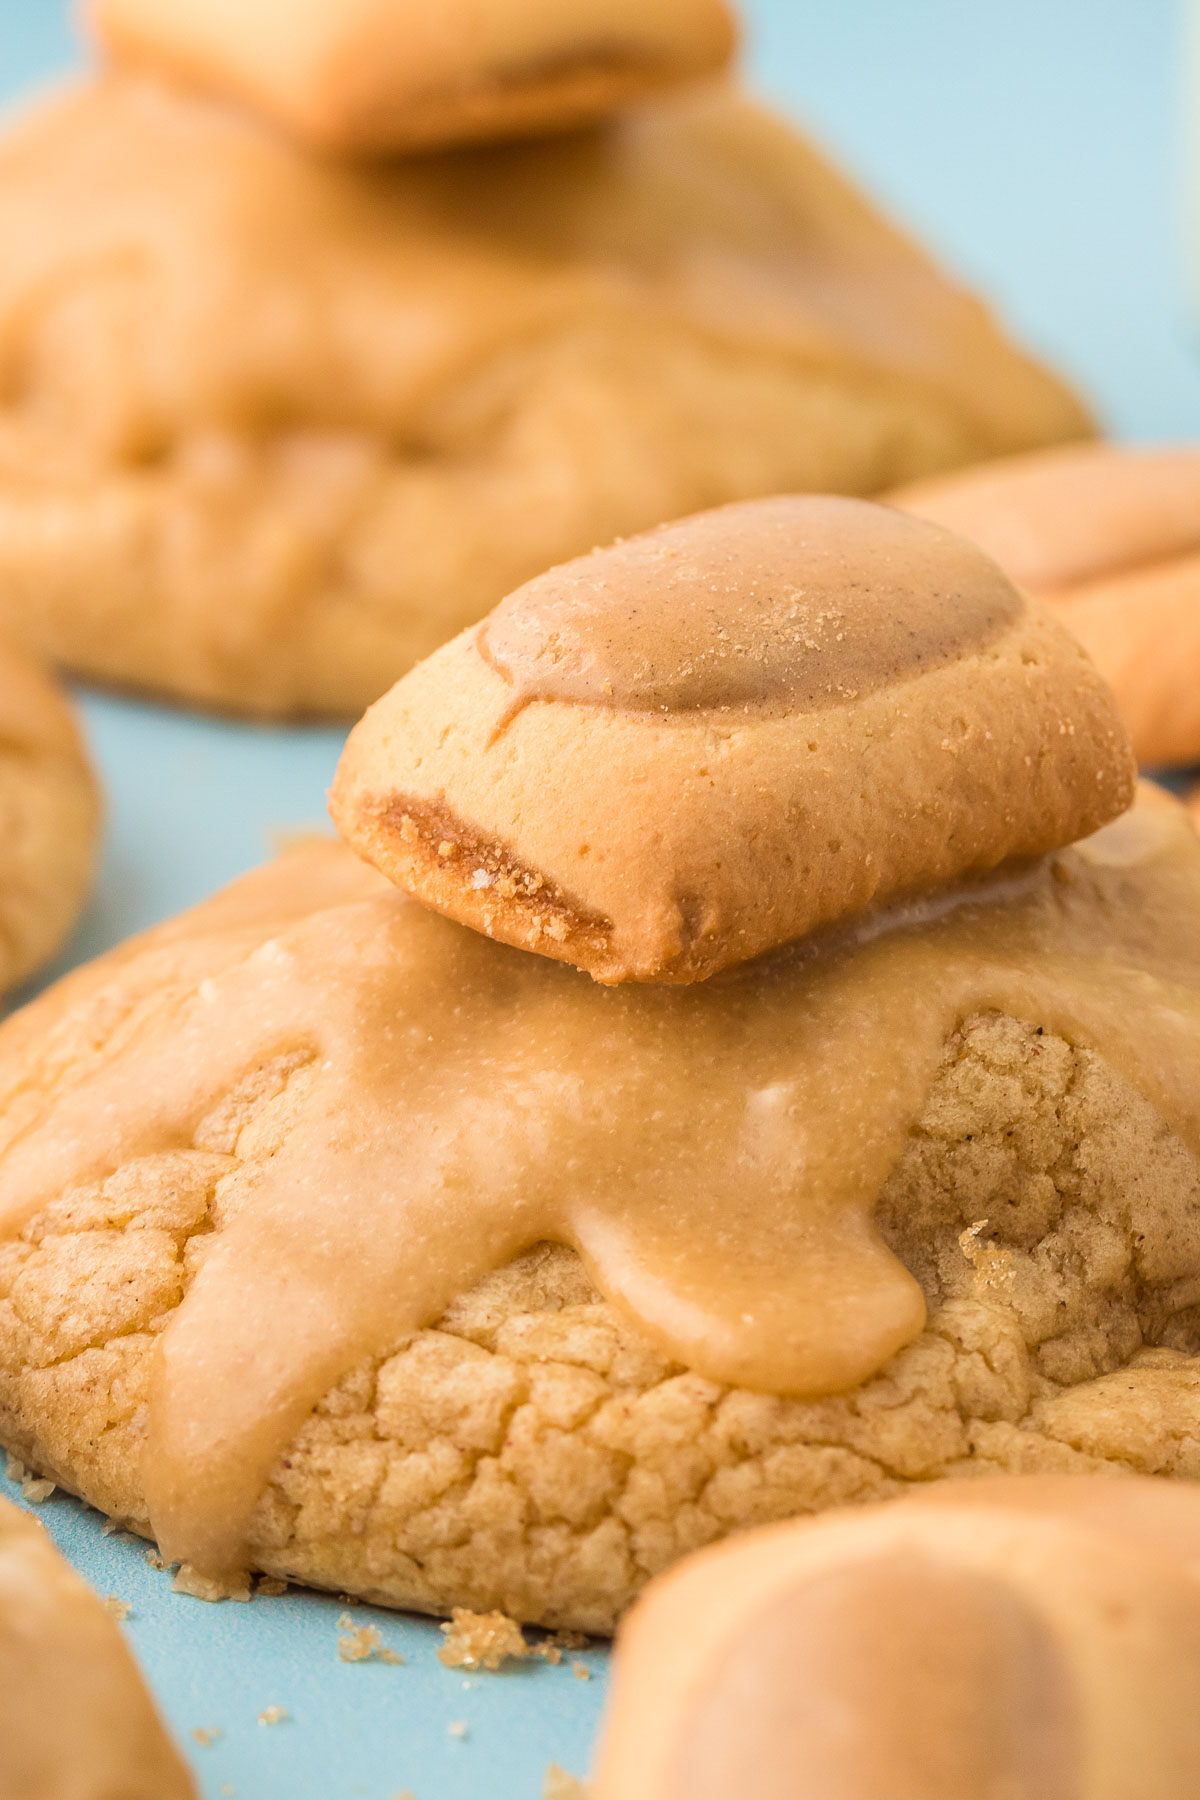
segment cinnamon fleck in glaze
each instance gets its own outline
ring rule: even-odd
[[[814,496],[800,508],[792,497],[715,511],[675,523],[541,575],[505,599],[480,627],[476,640],[480,653],[514,688],[508,716],[532,700],[558,700],[638,711],[818,711],[920,674],[984,646],[1013,624],[1022,610],[1019,596],[1005,576],[948,533],[895,512],[836,497]]]
[[[920,1332],[924,1306],[917,1284],[875,1233],[871,1208],[921,1106],[949,1034],[965,1016],[993,1007],[1099,1050],[1199,1152],[1200,845],[1183,809],[1152,798],[1094,838],[999,880],[860,919],[694,988],[602,988],[565,966],[498,945],[407,900],[337,846],[307,846],[189,915],[77,976],[0,1034],[0,1089],[10,1090],[0,1161],[0,1231],[13,1231],[47,1199],[145,1154],[182,1145],[232,1080],[285,1051],[311,1057],[301,1121],[221,1222],[190,1290],[160,1339],[144,1484],[165,1553],[213,1573],[238,1565],[253,1508],[272,1466],[322,1394],[364,1356],[387,1351],[525,1246],[549,1238],[577,1247],[596,1286],[673,1359],[717,1381],[811,1396],[853,1388]],[[66,1078],[54,1067],[54,1011],[94,1018],[95,1054]]]

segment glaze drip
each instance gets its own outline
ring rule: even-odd
[[[542,1238],[574,1245],[597,1288],[673,1359],[717,1381],[801,1396],[846,1390],[868,1377],[923,1328],[921,1290],[876,1234],[871,1210],[930,1086],[947,1037],[965,1016],[994,1007],[1100,1051],[1199,1153],[1200,845],[1181,808],[1152,797],[1097,837],[1002,879],[861,919],[693,988],[601,988],[570,968],[489,941],[410,902],[334,844],[300,849],[177,922],[74,977],[7,1028],[8,1144],[0,1159],[0,1230],[14,1231],[46,1201],[139,1155],[189,1145],[199,1122],[246,1073],[286,1051],[311,1057],[298,1123],[227,1208],[193,1284],[158,1345],[144,1486],[164,1553],[213,1573],[237,1567],[268,1472],[323,1393],[362,1358],[386,1353],[489,1271]],[[41,1075],[30,1044],[53,1063],[55,1016],[94,1019],[94,1049],[71,1078]]]

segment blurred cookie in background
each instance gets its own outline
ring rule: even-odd
[[[97,854],[101,808],[98,789],[72,709],[51,679],[22,652],[0,642],[0,993],[28,978],[59,949],[79,917],[92,882]]]
[[[105,49],[117,62],[165,74],[215,94],[241,100],[316,147],[343,153],[372,154],[551,132],[593,122],[658,90],[714,73],[728,63],[736,43],[735,21],[722,0],[546,0],[304,0],[90,0],[86,16]]]
[[[0,1792],[9,1800],[194,1800],[195,1790],[181,1758],[172,1745],[112,1613],[57,1554],[40,1522],[0,1498]]]
[[[1013,458],[903,488],[888,496],[892,503],[973,539],[1021,586],[1055,606],[1113,688],[1140,760],[1145,766],[1180,766],[1200,760],[1200,446],[1149,448],[1083,444]]]
[[[595,1791],[598,1800],[721,1800],[740,1789],[760,1799],[977,1800],[1002,1794],[1050,1800],[1173,1800],[1200,1787],[1200,1729],[1189,1697],[1200,1674],[1200,1592],[1195,1551],[1200,1499],[1195,1490],[1149,1480],[1027,1479],[932,1484],[920,1497],[774,1528],[700,1553],[652,1587],[623,1627]]]
[[[0,361],[7,372],[0,422],[0,624],[61,664],[90,678],[248,714],[354,716],[416,662],[532,576],[595,545],[717,503],[793,490],[865,493],[986,457],[1089,434],[1089,419],[1075,396],[1006,340],[982,304],[952,283],[791,128],[723,89],[667,99],[599,129],[536,142],[356,164],[309,154],[254,117],[144,79],[109,76],[35,103],[0,142]]]

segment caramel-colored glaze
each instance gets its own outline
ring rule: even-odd
[[[513,686],[513,711],[533,700],[555,700],[643,711],[816,711],[879,690],[982,648],[1015,622],[1023,608],[1018,594],[998,567],[989,568],[973,548],[934,526],[915,529],[911,517],[843,498],[818,496],[799,503],[791,497],[720,509],[666,526],[541,575],[503,600],[478,630],[478,651]]]
[[[164,1551],[212,1572],[236,1566],[268,1471],[324,1392],[363,1357],[388,1351],[493,1268],[540,1239],[575,1245],[597,1287],[673,1359],[717,1381],[806,1396],[850,1389],[920,1333],[925,1312],[919,1286],[875,1234],[871,1209],[930,1085],[947,1036],[965,1016],[993,1007],[1098,1049],[1199,1153],[1200,843],[1183,808],[1149,794],[1138,809],[1085,843],[991,882],[860,919],[694,988],[601,988],[569,968],[491,942],[410,902],[334,845],[303,848],[115,958],[74,978],[6,1030],[0,1049],[23,1063],[54,1009],[95,1009],[96,1057],[48,1103],[31,1071],[1,1161],[0,1229],[14,1229],[46,1200],[141,1155],[182,1146],[234,1080],[280,1052],[309,1049],[313,1059],[301,1119],[249,1189],[227,1204],[194,1283],[160,1340],[144,1486]]]
[[[799,1581],[760,1604],[724,1647],[719,1663],[705,1671],[693,1696],[662,1800],[726,1800],[741,1790],[752,1770],[754,1800],[879,1800],[883,1795],[925,1800],[1079,1800],[1080,1732],[1071,1675],[1050,1625],[1023,1596],[992,1574],[944,1565],[918,1547],[884,1551]]]
[[[37,1521],[0,1499],[0,1794],[7,1800],[194,1800],[195,1790],[181,1758],[171,1745],[118,1627],[95,1596],[59,1556]]]

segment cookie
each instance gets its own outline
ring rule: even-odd
[[[97,855],[100,807],[96,783],[71,708],[50,679],[23,654],[0,642],[0,844],[0,991],[8,990],[27,978],[59,949],[78,918],[91,885]]]
[[[735,45],[735,22],[722,0],[575,0],[568,8],[546,0],[447,0],[433,7],[420,0],[260,0],[250,9],[231,0],[90,0],[86,17],[105,48],[121,63],[149,69],[249,105],[317,149],[365,156],[553,132],[584,126],[674,84],[713,74],[728,63]]]
[[[1200,1785],[1200,1727],[1189,1697],[1200,1677],[1200,1571],[1196,1551],[1200,1496],[1148,1480],[1113,1482],[1093,1480],[947,1484],[922,1498],[771,1530],[695,1558],[649,1594],[623,1629],[595,1789],[598,1800],[714,1800],[742,1790],[766,1800],[835,1794],[849,1800],[955,1800],[1002,1793],[1084,1800],[1173,1800]]]
[[[1109,692],[1066,631],[1015,589],[995,564],[952,534],[860,500],[806,496],[754,501],[705,513],[579,559],[534,580],[404,678],[352,732],[330,796],[339,833],[394,882],[430,906],[499,940],[575,964],[603,982],[693,982],[865,908],[984,873],[1010,858],[1036,856],[1097,829],[1132,803],[1134,764]]]
[[[999,562],[1017,583],[1056,607],[1114,689],[1140,760],[1147,766],[1185,764],[1200,759],[1200,553],[1200,449],[1185,446],[1156,450],[1100,445],[1040,452],[900,489],[889,497],[893,503],[971,538]]]
[[[114,1618],[55,1551],[39,1522],[0,1498],[0,1792],[16,1800],[191,1800],[196,1792],[183,1763],[170,1742]]]
[[[1194,1081],[1200,1013],[1196,936],[1200,843],[1177,805],[1148,795],[1138,810],[1086,842],[1001,881],[880,916],[840,947],[814,941],[692,987],[602,988],[564,965],[500,945],[419,907],[335,844],[298,849],[200,908],[69,977],[0,1030],[0,1438],[22,1458],[213,1579],[249,1567],[401,1607],[503,1609],[524,1620],[606,1631],[645,1581],[692,1549],[752,1524],[884,1495],[955,1472],[1142,1470],[1197,1477],[1191,1424],[1200,1391],[1200,1127]]]
[[[865,492],[981,457],[1087,434],[1088,418],[1071,393],[1011,347],[975,299],[954,287],[791,129],[724,91],[661,103],[602,132],[358,169],[307,156],[252,120],[147,82],[115,78],[80,85],[25,112],[0,141],[0,346],[16,398],[0,415],[0,626],[88,677],[250,714],[356,716],[409,668],[538,572],[600,544],[718,502],[802,489]]]

